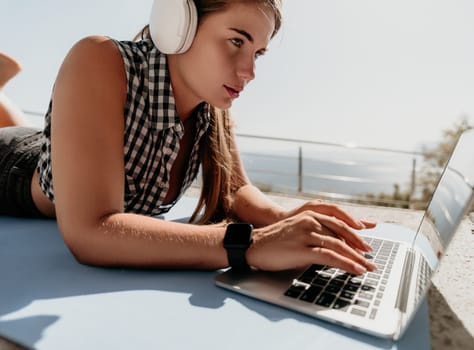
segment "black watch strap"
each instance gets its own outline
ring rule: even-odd
[[[246,253],[252,242],[252,233],[253,227],[251,224],[243,223],[234,223],[228,225],[224,239],[224,246],[226,250],[229,264],[234,270],[241,271],[247,271],[251,269],[247,262],[246,257]]]
[[[245,257],[245,252],[246,254],[247,249],[227,249],[227,253],[229,264],[234,270],[242,271],[246,271],[250,270],[250,266],[249,266]]]

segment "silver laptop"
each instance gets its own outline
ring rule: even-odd
[[[374,248],[369,257],[377,266],[377,270],[360,276],[355,276],[338,269],[319,265],[309,266],[305,269],[279,272],[269,272],[255,271],[244,273],[235,272],[230,269],[216,276],[216,284],[221,287],[274,304],[367,333],[386,338],[397,339],[401,337],[422,301],[430,284],[432,275],[439,263],[458,226],[473,202],[474,184],[474,129],[463,133],[445,167],[425,213],[417,231],[408,233],[413,238],[411,243],[368,237],[363,238]],[[407,231],[407,228],[391,224],[379,224],[375,230]]]

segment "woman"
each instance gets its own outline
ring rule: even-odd
[[[56,217],[60,231],[67,245],[79,262],[93,265],[114,266],[217,269],[231,265],[236,268],[251,266],[257,269],[278,270],[305,266],[313,263],[330,264],[357,275],[376,268],[360,254],[371,249],[353,230],[374,227],[374,223],[356,220],[337,206],[313,201],[287,212],[268,200],[248,180],[237,151],[228,110],[245,87],[255,76],[255,60],[264,53],[270,40],[280,28],[281,5],[279,0],[201,0],[196,2],[198,26],[189,49],[183,53],[166,55],[158,50],[145,29],[143,41],[120,42],[104,37],[89,37],[78,42],[65,58],[57,77],[43,133],[23,128],[4,128],[0,135],[0,153],[28,154],[29,163],[22,157],[6,156],[0,163],[1,173],[13,172],[24,186],[7,198],[17,197],[0,208],[6,214]],[[190,224],[169,222],[152,217],[165,211],[177,201],[196,175],[200,163],[203,170],[203,186],[200,201]],[[251,225],[237,226],[225,223],[234,220],[252,224],[255,228],[250,240]],[[3,182],[2,194],[13,190]]]

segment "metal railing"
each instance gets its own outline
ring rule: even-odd
[[[399,150],[384,148],[350,146],[342,144],[298,139],[263,136],[237,133],[237,139],[247,172],[252,182],[264,191],[358,203],[405,207],[409,207],[412,200],[416,200],[418,167],[423,156],[422,152]],[[381,158],[388,154],[406,157],[406,169],[402,171],[403,175],[398,180],[391,177],[373,178],[368,170],[363,174],[354,174],[356,168],[364,165],[364,156],[359,155],[365,152],[365,157]],[[391,187],[398,187],[400,192],[406,196],[402,199],[396,197],[396,193],[385,192]],[[324,164],[325,169],[312,169],[307,165],[318,160]],[[36,119],[45,114],[35,111],[24,110],[24,113]],[[320,183],[333,184],[325,189]],[[388,174],[390,170],[389,165],[384,171]],[[356,191],[362,188],[368,191]],[[334,160],[335,154],[339,156]],[[320,151],[325,149],[326,153]],[[358,156],[354,157],[355,152]]]
[[[423,156],[421,152],[398,150],[385,148],[349,146],[342,144],[296,139],[263,136],[244,134],[237,134],[237,140],[247,172],[252,182],[264,191],[275,192],[350,202],[402,207],[410,207],[412,201],[416,200],[417,186],[417,173]],[[319,164],[320,168],[315,167]]]

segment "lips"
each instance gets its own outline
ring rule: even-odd
[[[242,91],[240,88],[240,90],[224,85],[225,88],[230,97],[234,99],[239,97],[240,92]]]

